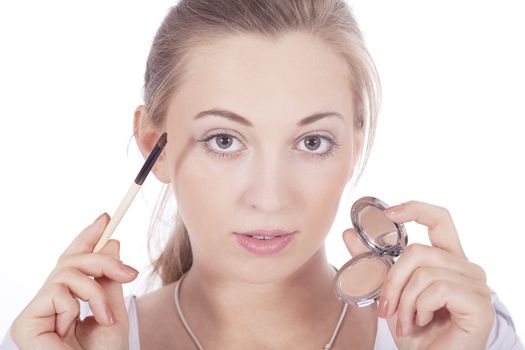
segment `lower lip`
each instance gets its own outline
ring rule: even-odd
[[[247,235],[239,234],[235,234],[236,239],[239,244],[244,248],[250,252],[259,255],[265,255],[274,254],[284,249],[293,238],[294,233],[276,237],[272,239],[266,240],[259,240]]]

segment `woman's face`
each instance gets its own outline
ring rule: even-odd
[[[278,40],[270,41],[255,36],[236,36],[217,41],[211,46],[193,50],[181,88],[170,100],[167,119],[168,143],[166,147],[166,163],[180,213],[189,233],[195,265],[213,273],[253,283],[264,283],[284,278],[298,269],[320,249],[336,215],[340,197],[352,173],[360,145],[353,125],[354,111],[349,75],[344,61],[319,40],[305,34],[291,33]],[[272,254],[256,254],[246,249],[237,241],[235,232],[253,231],[258,229],[279,229],[294,233],[285,248]],[[334,112],[328,116],[303,122],[304,118],[320,112]],[[228,111],[237,117],[228,118],[217,113],[200,114],[210,110]]]

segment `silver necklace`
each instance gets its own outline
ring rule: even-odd
[[[179,279],[176,283],[175,290],[175,302],[177,311],[186,331],[191,338],[198,350],[204,350],[203,346],[200,343],[188,324],[182,312],[180,305],[180,286],[187,273],[186,271]],[[329,341],[324,345],[323,350],[327,350],[331,349],[333,343],[338,333],[343,320],[347,311],[348,305],[345,301],[340,316],[335,328]]]

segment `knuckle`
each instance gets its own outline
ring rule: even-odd
[[[70,255],[61,255],[57,262],[57,266],[58,268],[66,266],[71,265],[72,260],[72,256]]]
[[[439,281],[434,282],[434,289],[437,294],[441,296],[445,296],[448,292],[450,290],[450,286],[448,281],[439,280]]]
[[[62,263],[62,262],[66,257],[65,252],[61,254],[57,260],[56,265],[58,265]]]
[[[106,265],[114,266],[119,265],[117,264],[122,263],[121,259],[118,258],[118,257],[111,255],[107,255],[104,257]]]
[[[31,327],[30,322],[24,317],[24,313],[22,313],[16,317],[12,323],[10,330],[10,334],[12,338],[16,343],[17,345],[21,346],[24,342],[28,338],[26,334]]]
[[[404,202],[403,205],[409,206],[413,206],[418,204],[419,202],[415,200],[411,200]]]
[[[418,267],[413,273],[412,277],[414,281],[417,285],[426,285],[431,279],[431,274],[429,268],[425,267]]]
[[[64,266],[57,272],[56,276],[62,281],[70,280],[78,275],[79,271],[76,269],[72,267],[68,266]]]
[[[69,292],[66,287],[62,283],[56,282],[52,282],[50,283],[44,287],[44,291],[52,295],[60,295],[66,293],[64,292]]]
[[[408,323],[412,321],[413,317],[413,312],[415,308],[415,307],[413,299],[409,298],[405,293],[402,293],[398,303],[398,318],[402,320],[400,321],[403,323]]]
[[[487,276],[486,272],[480,265],[475,263],[471,263],[475,274],[481,281],[486,282],[487,280]]]
[[[109,277],[107,278],[112,278],[107,275],[114,271],[121,271],[121,269],[119,265],[123,263],[121,260],[114,256],[110,255],[106,255],[102,257],[100,257],[101,261],[99,265],[97,267],[98,273],[101,275],[107,276]]]
[[[402,255],[407,255],[411,256],[414,255],[418,255],[424,252],[426,248],[423,244],[417,243],[412,243],[406,248],[404,254]]]
[[[451,218],[451,214],[449,210],[448,209],[444,207],[439,206],[437,207],[440,215],[440,217],[445,218]]]
[[[481,290],[486,299],[491,303],[491,299],[492,292],[489,286],[484,283],[482,284]]]
[[[88,280],[87,278],[88,288],[93,292],[89,293],[91,294],[96,298],[101,298],[105,300],[105,292],[101,285],[98,283],[93,279],[89,278]]]
[[[399,300],[397,310],[398,318],[402,320],[402,321],[406,321],[407,319],[408,308],[407,307],[407,303],[402,295]]]
[[[117,249],[120,249],[120,241],[116,239],[111,239],[111,241],[114,241]]]

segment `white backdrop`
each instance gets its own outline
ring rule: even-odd
[[[372,194],[392,205],[412,199],[424,201],[447,207],[452,214],[469,258],[485,268],[491,285],[512,313],[521,338],[525,340],[525,329],[522,248],[525,244],[525,232],[519,218],[523,217],[525,128],[524,84],[525,78],[524,20],[525,6],[522,1],[424,1],[353,0],[352,5],[382,80],[384,98],[375,145],[365,174],[351,198]],[[72,238],[104,211],[112,215],[143,163],[132,136],[133,109],[141,103],[141,90],[147,54],[156,30],[173,1],[91,1],[87,3],[54,0],[50,1],[0,1],[0,66],[1,146],[0,197],[2,250],[0,256],[0,339],[13,319],[33,297]],[[122,260],[142,271],[147,265],[146,230],[160,184],[151,174],[113,236],[121,241]],[[341,238],[341,232],[350,225],[347,202],[342,208],[327,241],[330,260],[338,267],[349,258]],[[414,224],[407,224],[410,240],[426,242],[426,231]],[[138,283],[125,285],[125,294],[137,291]]]

